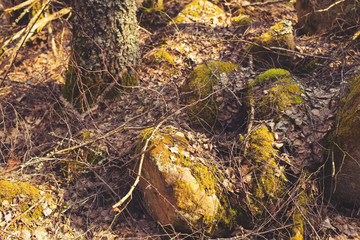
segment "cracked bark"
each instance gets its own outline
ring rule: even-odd
[[[73,29],[73,51],[70,64],[65,78],[66,82],[63,91],[64,96],[76,106],[80,110],[85,110],[96,101],[97,96],[105,89],[107,85],[115,80],[124,85],[134,85],[133,82],[129,83],[129,75],[127,75],[127,82],[124,82],[124,77],[120,74],[124,68],[128,69],[128,73],[132,73],[139,57],[138,38],[136,12],[136,2],[132,0],[72,0],[73,15],[71,21]]]

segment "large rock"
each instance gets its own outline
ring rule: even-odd
[[[222,91],[215,91],[222,87],[220,87],[220,83],[225,86],[229,80],[228,75],[236,70],[238,67],[237,65],[229,62],[219,62],[215,61],[207,64],[203,64],[196,66],[187,80],[181,88],[181,91],[183,95],[182,100],[186,105],[191,105],[187,110],[191,120],[192,125],[195,127],[203,127],[208,129],[212,129],[219,125],[218,117],[219,113],[219,108],[223,101],[217,101],[223,98]]]
[[[248,98],[248,103],[253,105],[256,109],[255,110],[255,117],[263,119],[276,118],[280,116],[282,111],[283,112],[290,108],[291,106],[299,104],[303,102],[303,99],[301,95],[304,91],[298,85],[295,78],[291,75],[289,71],[282,69],[271,69],[257,76],[253,82],[249,85]]]
[[[195,156],[191,153],[192,149],[182,133],[171,127],[166,127],[154,134],[149,143],[150,148],[153,147],[150,151],[146,153],[143,164],[142,179],[140,186],[143,196],[144,205],[151,216],[163,225],[172,225],[176,230],[181,231],[190,232],[196,230],[200,230],[212,235],[228,230],[232,227],[234,215],[234,211],[230,209],[225,197],[222,189],[219,185],[215,174],[216,168],[204,159]],[[141,133],[138,147],[138,151],[141,151],[145,142],[151,135],[153,129],[146,129]]]
[[[360,186],[359,182],[360,170],[360,149],[359,145],[360,133],[360,113],[359,109],[360,103],[360,76],[355,78],[351,85],[350,93],[343,101],[342,109],[339,115],[339,119],[338,130],[335,141],[335,152],[334,165],[331,171],[333,173],[333,185],[334,197],[342,202],[352,204],[360,204]]]
[[[293,33],[292,22],[288,20],[284,20],[277,23],[271,27],[268,31],[264,33],[252,44],[245,50],[245,55],[250,54],[254,57],[254,59],[259,65],[263,65],[265,67],[270,65],[281,66],[291,66],[293,59],[288,55],[283,53],[283,49],[294,50],[296,46]]]
[[[214,27],[224,27],[228,26],[228,21],[225,12],[220,8],[214,4],[209,1],[203,0],[195,0],[186,6],[169,25],[176,23],[177,24],[203,24],[207,26]]]

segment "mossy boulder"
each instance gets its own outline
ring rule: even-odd
[[[194,127],[201,127],[209,129],[216,128],[219,124],[217,118],[220,102],[216,101],[217,96],[222,92],[215,92],[214,90],[218,83],[223,78],[227,79],[227,75],[231,73],[239,67],[237,65],[229,62],[219,62],[215,61],[208,64],[202,64],[195,67],[187,80],[181,88],[182,96],[182,102],[188,105],[192,105],[186,110],[190,117],[191,122]]]
[[[334,153],[334,166],[331,166],[333,174],[333,193],[334,198],[344,203],[360,205],[360,186],[359,182],[360,170],[360,163],[359,165],[360,153],[359,143],[360,135],[360,113],[359,109],[360,103],[360,76],[359,76],[353,80],[350,87],[350,92],[347,97],[342,100],[342,107],[338,117],[338,129],[334,146],[335,150]]]
[[[228,26],[228,23],[226,15],[224,11],[216,5],[209,1],[203,0],[195,0],[186,6],[169,25],[176,24],[203,24],[207,26],[214,27],[224,27]]]
[[[15,212],[19,213],[10,220],[12,224],[7,227],[10,231],[14,226],[14,229],[19,230],[19,226],[23,224],[23,228],[36,226],[37,223],[41,224],[44,220],[43,219],[51,214],[56,207],[55,201],[52,199],[51,195],[44,192],[26,182],[13,182],[5,180],[0,180],[0,213]]]
[[[304,92],[299,86],[296,82],[296,80],[287,70],[281,69],[271,69],[257,76],[253,82],[249,85],[248,98],[248,104],[254,106],[255,110],[255,117],[259,118],[264,119],[272,117],[277,118],[280,116],[282,111],[285,111],[292,106],[300,104],[304,101],[301,95]]]
[[[140,182],[140,187],[143,194],[143,201],[146,208],[150,215],[163,225],[172,225],[176,230],[180,231],[189,232],[199,230],[211,235],[217,235],[232,228],[235,213],[230,208],[227,202],[223,191],[218,183],[218,179],[216,167],[212,165],[205,159],[194,155],[188,142],[183,133],[172,127],[167,127],[156,132],[149,141],[149,145],[151,150],[145,153],[142,171],[142,180]],[[137,149],[138,152],[142,151],[145,142],[150,136],[154,129],[150,128],[142,131]]]
[[[283,168],[280,167],[276,160],[277,150],[273,148],[274,138],[272,133],[268,129],[266,125],[259,125],[253,129],[249,137],[247,158],[250,160],[253,167],[252,178],[252,186],[250,190],[251,194],[249,199],[250,205],[250,210],[255,217],[260,221],[268,212],[266,209],[275,204],[278,199],[284,196],[285,192],[285,185],[286,179]]]
[[[294,50],[296,45],[295,45],[293,33],[292,24],[289,20],[285,20],[276,24],[270,28],[270,30],[265,33],[261,35],[257,42],[259,44],[265,47],[281,47],[289,49]]]
[[[177,56],[172,52],[167,50],[166,48],[166,44],[165,46],[158,48],[156,48],[149,53],[147,54],[146,59],[143,60],[150,66],[157,70],[161,69],[161,71],[165,71],[168,75],[172,75],[173,74],[178,70],[176,64],[176,60]]]
[[[268,31],[264,33],[256,40],[254,44],[250,45],[247,49],[246,53],[251,53],[256,61],[260,62],[264,61],[272,64],[276,63],[280,63],[282,65],[289,65],[291,61],[288,57],[279,55],[276,51],[271,49],[272,47],[277,48],[281,48],[293,50],[295,49],[296,45],[294,40],[292,24],[291,21],[285,20],[278,23],[271,27]]]

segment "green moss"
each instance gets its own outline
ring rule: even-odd
[[[15,207],[18,206],[21,213],[28,212],[22,216],[20,220],[28,225],[33,221],[40,218],[40,217],[44,217],[43,213],[42,204],[38,204],[38,201],[44,197],[44,202],[46,202],[50,205],[54,205],[54,201],[49,194],[43,193],[42,195],[39,189],[27,183],[23,182],[12,182],[5,180],[0,180],[0,203],[6,200],[10,203],[16,203]],[[34,207],[30,210],[29,209],[30,207]]]
[[[239,67],[235,64],[228,62],[218,62],[216,61],[211,63],[199,65],[195,67],[189,78],[186,82],[182,87],[181,90],[183,94],[183,99],[182,99],[185,104],[194,104],[193,106],[188,108],[187,111],[190,116],[192,124],[196,127],[204,127],[210,129],[217,125],[217,121],[216,120],[218,111],[218,107],[215,101],[214,97],[210,96],[213,92],[213,87],[218,83],[218,79],[221,73],[229,74]]]
[[[304,99],[300,96],[304,91],[296,84],[288,71],[281,69],[271,69],[260,75],[249,85],[248,95],[250,99],[249,101],[253,101],[253,105],[256,106],[256,111],[255,116],[262,118],[266,118],[270,115],[275,118],[278,118],[281,112],[286,110],[293,105],[297,105],[302,103]],[[255,90],[258,85],[260,90],[256,91]]]
[[[274,138],[265,125],[261,125],[252,132],[249,141],[248,157],[252,160],[255,167],[253,174],[254,182],[251,190],[253,198],[249,199],[251,204],[250,210],[256,218],[260,218],[267,214],[266,213],[265,209],[277,199],[285,194],[285,190],[284,183],[286,179],[283,173],[281,173],[280,169],[276,163],[275,158],[277,151],[271,146],[274,141]]]
[[[211,211],[209,212],[199,209],[197,203],[203,199],[196,199],[199,195],[189,183],[181,178],[177,179],[173,184],[175,198],[177,206],[182,211],[194,217],[192,224],[197,228],[205,228],[208,233],[212,232],[213,228],[216,223],[222,223],[227,229],[233,221],[235,211],[231,209],[225,198],[222,196],[222,192],[219,188],[217,177],[213,174],[218,171],[205,165],[198,158],[190,158],[187,153],[185,157],[184,152],[189,152],[189,144],[182,134],[178,134],[177,130],[171,127],[167,127],[158,131],[153,137],[149,144],[153,149],[146,154],[146,158],[155,161],[159,170],[166,176],[168,169],[177,169],[181,175],[185,168],[189,169],[193,177],[201,190],[205,193],[207,197],[212,196],[219,198],[219,206],[213,206],[218,209],[216,215],[213,215]],[[142,131],[140,135],[139,143],[137,147],[137,152],[141,151],[145,143],[145,141],[150,135],[154,129],[150,128]],[[201,222],[197,219],[201,214]],[[196,210],[196,215],[193,214]]]
[[[289,49],[294,50],[296,46],[292,32],[291,22],[286,20],[287,21],[282,21],[271,27],[270,30],[261,35],[255,42],[255,44],[248,47],[246,51],[247,53],[250,51],[256,54],[257,57],[263,57],[268,56],[264,50],[270,47],[280,47]]]
[[[270,46],[287,47],[291,49],[295,49],[295,45],[292,34],[291,22],[289,21],[282,21],[271,27],[269,31],[261,35],[259,41],[262,45],[266,46]]]
[[[274,138],[272,134],[267,128],[265,125],[262,125],[251,134],[249,141],[249,152],[251,159],[259,163],[261,163],[265,161],[267,162],[276,152],[277,151],[273,149],[272,144],[274,142]]]
[[[142,2],[142,6],[145,8],[150,9],[155,9],[159,11],[160,11],[164,10],[163,1],[164,0],[146,0]]]
[[[268,114],[274,110],[274,108],[277,110],[284,111],[289,107],[294,104],[299,104],[303,102],[303,98],[300,96],[303,92],[295,83],[291,83],[291,79],[287,78],[275,82],[273,87],[270,88],[268,94],[263,97],[260,102],[259,101],[260,106],[270,106],[270,108],[264,108],[262,114],[264,115]]]
[[[266,82],[273,82],[279,79],[286,78],[290,77],[291,76],[290,72],[284,69],[278,68],[272,68],[274,69],[270,69],[263,73],[257,76],[254,81],[250,84],[250,87],[257,85],[261,85],[265,83]]]
[[[170,65],[175,65],[174,60],[174,56],[166,51],[165,50],[161,50],[159,51],[152,56],[154,56],[156,61],[160,63],[164,62]]]
[[[346,142],[351,142],[350,138],[354,138],[354,141],[360,134],[360,123],[358,107],[360,104],[360,75],[351,81],[349,89],[350,93],[346,98],[342,99],[342,111],[340,115],[339,124],[339,128],[337,140],[342,145]]]
[[[177,205],[180,209],[184,210],[189,213],[193,212],[197,207],[197,204],[193,201],[192,196],[196,195],[196,193],[192,187],[188,185],[184,180],[178,179],[174,184],[174,189]]]
[[[215,194],[217,191],[217,180],[214,175],[209,168],[201,163],[195,163],[194,165],[190,166],[190,168],[194,176],[201,185],[202,188],[211,194]]]
[[[294,203],[295,205],[295,210],[292,217],[293,217],[293,223],[295,224],[292,230],[292,236],[291,240],[302,240],[304,235],[304,225],[305,218],[303,217],[307,215],[307,211],[308,205],[310,198],[303,190],[299,195],[297,195]]]
[[[253,22],[254,20],[247,15],[246,15],[238,14],[240,15],[231,18],[231,19],[237,26],[242,27],[246,26]]]
[[[185,19],[190,19],[194,21],[198,20],[203,21],[203,19],[208,19],[217,18],[216,24],[217,23],[221,23],[225,22],[226,15],[225,14],[223,10],[214,4],[208,1],[200,0],[194,0],[194,1],[187,5],[177,16],[170,24],[170,26],[173,22],[178,24],[183,22],[187,20]],[[210,25],[214,24],[214,21],[208,20],[204,22],[202,22],[206,25]]]
[[[4,180],[0,180],[0,197],[1,199],[5,199],[10,201],[15,197],[22,195],[31,198],[35,200],[39,200],[40,198],[40,190],[34,187],[27,183],[22,182],[16,183]]]

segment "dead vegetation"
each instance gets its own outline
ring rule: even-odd
[[[141,176],[136,167],[147,148],[135,155],[135,149],[140,131],[149,127],[159,127],[163,124],[172,125],[187,130],[194,150],[215,158],[219,168],[223,170],[229,180],[230,202],[239,202],[249,193],[244,190],[249,179],[250,165],[246,156],[247,143],[238,139],[247,139],[253,124],[264,123],[273,131],[279,153],[278,160],[287,172],[287,177],[292,184],[281,201],[275,202],[266,210],[268,214],[260,223],[246,228],[239,226],[227,234],[228,239],[290,239],[293,235],[294,223],[292,216],[296,213],[308,212],[304,224],[306,239],[358,239],[360,230],[359,213],[353,209],[336,208],[325,198],[322,187],[325,163],[330,160],[327,149],[326,136],[334,128],[333,121],[348,79],[359,73],[359,24],[351,29],[335,29],[322,35],[299,35],[295,37],[296,48],[291,50],[280,47],[265,49],[272,54],[267,61],[261,61],[247,52],[248,46],[256,44],[255,40],[277,22],[288,19],[294,27],[296,23],[296,13],[290,2],[280,1],[260,3],[251,3],[239,1],[214,1],[226,12],[226,20],[215,27],[196,22],[166,26],[191,1],[164,1],[164,9],[148,13],[146,9],[139,9],[142,61],[137,71],[141,82],[131,93],[125,92],[116,100],[99,99],[97,106],[84,114],[78,113],[60,94],[71,48],[71,27],[67,22],[66,4],[49,1],[37,6],[41,1],[32,0],[25,6],[10,10],[20,16],[26,8],[35,10],[33,14],[24,14],[28,19],[13,26],[1,25],[2,51],[0,69],[0,164],[1,180],[30,183],[42,191],[51,194],[56,206],[52,213],[29,225],[24,220],[24,213],[19,210],[22,199],[4,200],[0,192],[1,208],[0,215],[1,239],[30,239],[29,234],[39,239],[208,239],[202,231],[186,234],[177,232],[167,226],[160,226],[146,213],[141,204],[141,195],[136,188],[129,194],[129,190]],[[246,103],[241,101],[225,102],[221,118],[226,119],[219,129],[193,130],[186,111],[189,105],[181,101],[181,87],[197,64],[206,64],[210,60],[229,61],[239,65],[236,76],[221,88],[227,98],[243,99],[247,91],[246,87],[258,75],[271,68],[286,68],[295,75],[303,88],[306,105],[290,109],[284,113],[286,120],[277,123],[272,119],[265,121],[257,118],[246,109]],[[239,9],[255,20],[243,26],[232,23],[230,19]],[[295,196],[303,194],[313,195],[315,201],[308,204],[304,202],[294,202]],[[42,198],[28,199],[28,212],[43,204]],[[160,51],[168,53],[166,58],[162,53],[160,60],[153,57]],[[116,213],[111,207],[122,199]],[[38,32],[30,36],[30,29],[36,27]],[[257,220],[254,213],[253,222]]]

